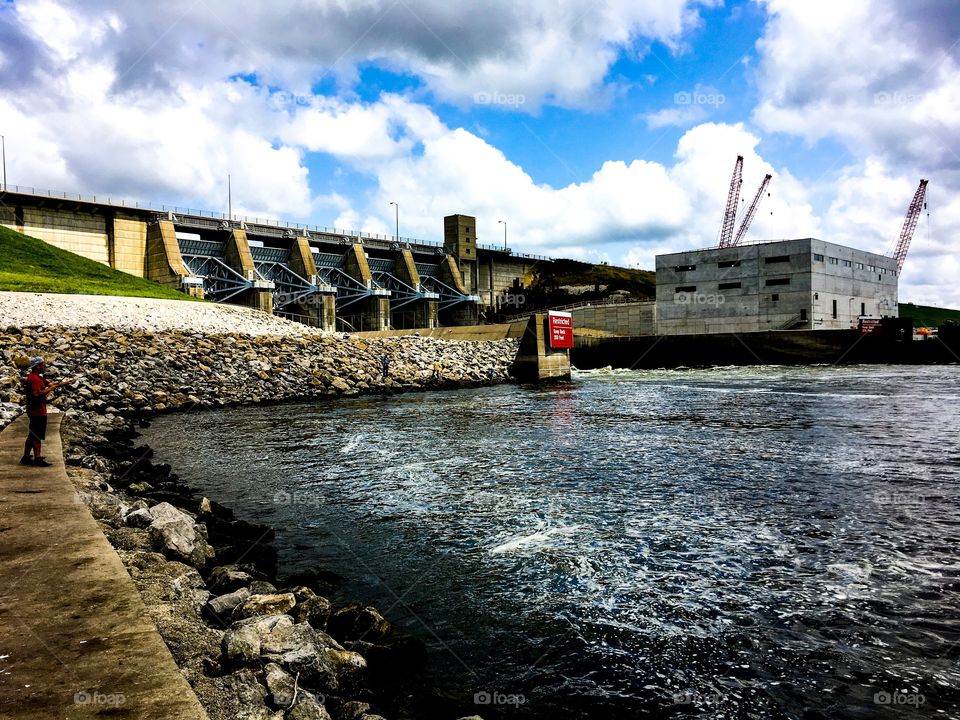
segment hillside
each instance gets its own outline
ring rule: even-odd
[[[960,310],[956,310],[929,306],[916,305],[911,303],[899,303],[899,317],[911,317],[914,321],[914,327],[937,327],[946,322],[951,321],[960,323]]]
[[[115,270],[105,265],[61,249],[39,240],[0,226],[0,290],[5,291],[126,296],[190,300],[188,296],[145,279]]]
[[[528,311],[574,303],[604,299],[615,295],[637,299],[652,299],[655,295],[655,273],[648,271],[601,264],[595,264],[567,259],[559,259],[534,267],[532,281],[521,290],[525,301],[520,311]],[[510,308],[504,308],[503,315],[510,315]]]

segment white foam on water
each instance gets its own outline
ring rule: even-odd
[[[532,533],[517,536],[490,549],[489,553],[494,555],[514,553],[520,551],[527,553],[535,553],[554,546],[553,540],[558,537],[569,537],[580,529],[578,525],[572,525],[545,529]]]

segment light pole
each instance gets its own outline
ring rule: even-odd
[[[2,146],[2,155],[3,177],[3,191],[6,192],[7,188],[7,176],[6,172],[5,149],[5,136],[0,135],[0,146]]]
[[[400,243],[399,228],[399,207],[398,203],[394,202],[390,202],[389,204],[395,206],[395,236],[396,242]]]
[[[502,220],[498,220],[498,224],[503,224],[504,228],[504,249],[506,252],[507,248],[507,222]]]

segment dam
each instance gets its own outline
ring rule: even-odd
[[[456,213],[443,219],[443,243],[202,211],[165,205],[157,206],[9,185],[0,195],[0,224],[117,269],[213,301],[246,305],[326,330],[369,331],[477,324],[508,301],[508,293],[528,282],[535,265],[552,262],[544,256],[514,253],[510,248],[477,243],[475,217]]]

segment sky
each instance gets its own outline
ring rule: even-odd
[[[743,209],[767,172],[774,175],[746,240],[815,237],[880,253],[891,253],[920,178],[929,179],[927,198],[900,281],[900,300],[960,307],[960,3],[955,0],[742,0],[483,0],[166,0],[160,4],[98,0],[0,0],[0,120],[10,184],[226,212],[229,174],[235,214],[393,235],[397,202],[401,236],[439,241],[445,214],[474,214],[480,243],[507,245],[522,252],[652,269],[656,253],[715,246],[736,154],[744,155]]]

